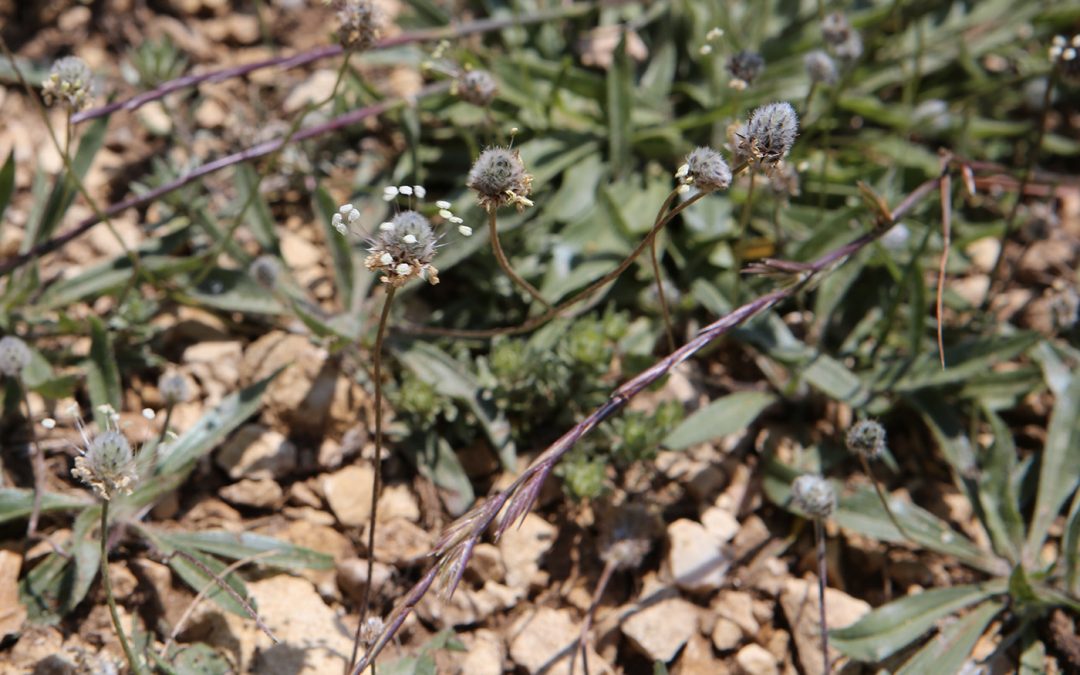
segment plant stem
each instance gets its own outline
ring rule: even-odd
[[[381,487],[381,469],[383,432],[382,423],[382,349],[389,317],[390,308],[396,291],[396,286],[388,284],[377,330],[373,356],[373,371],[375,395],[375,447],[374,468],[371,503],[371,517],[367,545],[367,576],[361,603],[361,609],[348,669],[351,671],[356,662],[362,630],[370,607],[373,572],[376,528],[378,512],[378,498]]]
[[[587,643],[588,635],[594,615],[617,564],[617,560],[613,557],[607,561],[599,579],[581,628],[577,648],[571,654],[570,675],[574,675],[577,652],[581,653],[585,675],[589,675],[587,652]]]
[[[653,269],[660,307],[665,327],[669,351],[673,351],[676,347],[670,312],[663,285],[662,273],[658,258],[656,241],[654,237],[650,244],[651,265]]]
[[[21,378],[17,384],[20,390],[22,402],[25,407],[28,426],[30,431],[31,445],[31,463],[34,485],[34,494],[31,513],[29,518],[27,530],[27,538],[33,538],[36,534],[37,527],[40,516],[42,500],[45,488],[45,477],[46,469],[43,452],[38,441],[26,388]]]
[[[166,412],[164,422],[156,443],[155,452],[160,452],[161,445],[164,441],[167,435],[171,419],[175,405],[173,403],[169,403],[166,408]]]
[[[828,629],[826,611],[826,601],[825,596],[827,581],[826,543],[823,523],[820,518],[814,518],[814,524],[815,540],[817,552],[818,570],[819,616],[821,635],[821,646],[823,662],[823,672],[827,675],[831,672],[828,641]]]
[[[917,541],[908,533],[895,516],[880,484],[872,470],[868,460],[864,456],[858,455],[864,470],[870,478],[873,484],[878,497],[884,508],[890,521],[897,529],[902,536],[914,544],[919,545]]]
[[[112,587],[108,564],[108,515],[110,502],[104,499],[101,506],[100,544],[100,558],[101,572],[106,598],[114,628],[121,646],[132,672],[136,675],[141,675],[143,671],[131,647],[123,630]]]
[[[506,257],[501,245],[498,234],[496,212],[493,208],[488,210],[488,223],[493,252],[501,268],[513,282],[523,289],[546,308],[551,310],[552,306],[537,289],[515,271]]]

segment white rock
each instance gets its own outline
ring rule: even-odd
[[[506,571],[506,585],[519,588],[527,587],[538,573],[541,560],[554,543],[558,529],[533,513],[528,513],[520,526],[512,525],[503,535],[498,543]]]
[[[715,648],[720,651],[728,651],[734,649],[741,643],[743,636],[743,632],[738,625],[729,619],[721,617],[716,620],[711,637]]]
[[[458,675],[503,675],[503,663],[506,657],[506,648],[500,636],[492,630],[486,629],[479,629],[465,636],[467,654],[461,663],[457,671]]]
[[[231,478],[273,479],[285,477],[297,467],[297,448],[280,433],[257,424],[249,424],[240,428],[225,444],[217,454],[216,459],[217,464],[228,473]]]
[[[265,479],[243,479],[235,483],[224,487],[219,492],[221,497],[232,504],[257,508],[270,508],[279,504],[283,498],[284,494],[282,489],[276,481]]]
[[[670,571],[676,583],[683,589],[695,592],[714,590],[722,586],[730,561],[723,551],[721,542],[701,524],[687,519],[681,519],[669,524],[667,532],[670,544],[667,559]]]
[[[780,596],[780,602],[793,634],[795,644],[803,670],[808,675],[823,675],[823,666],[820,647],[820,610],[817,578],[803,579],[788,578]],[[830,630],[848,627],[872,609],[865,601],[850,596],[837,589],[825,588],[826,618]],[[839,653],[830,647],[831,660],[835,662],[839,660]]]
[[[728,619],[738,625],[747,637],[755,637],[760,629],[759,624],[754,614],[753,597],[748,592],[727,590],[721,592],[713,603],[712,609],[716,615]]]
[[[721,542],[727,542],[732,540],[738,532],[740,526],[738,521],[730,511],[715,506],[709,508],[702,514],[701,519],[703,526]]]
[[[698,631],[698,607],[678,597],[668,597],[660,601],[642,605],[641,609],[633,612],[623,623],[621,627],[622,633],[630,640],[631,644],[651,661],[670,662],[690,637]]]
[[[417,500],[408,486],[403,484],[384,486],[378,501],[378,517],[380,522],[389,521],[397,518],[401,518],[414,523],[418,522],[420,518],[420,510]]]
[[[315,266],[325,259],[325,254],[323,250],[317,247],[305,238],[289,230],[285,230],[281,236],[281,249],[284,260],[290,269],[297,270]]]
[[[780,671],[777,665],[775,657],[764,648],[756,644],[749,644],[737,653],[736,660],[741,672],[747,675],[779,675]]]
[[[371,494],[374,470],[369,464],[351,465],[323,478],[321,485],[325,498],[331,510],[340,523],[347,527],[359,527],[369,522],[371,514]]]
[[[510,655],[515,664],[523,668],[531,675],[570,675],[570,655],[577,647],[579,627],[569,611],[542,607],[534,611],[527,612],[511,625],[509,632]],[[612,673],[611,669],[590,647],[586,655],[590,673]],[[581,672],[581,659],[579,653],[577,668]]]

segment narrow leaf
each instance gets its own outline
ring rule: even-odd
[[[976,643],[992,620],[1005,608],[1004,603],[996,600],[987,600],[960,619],[946,626],[898,670],[896,675],[915,675],[932,672],[941,675],[952,675],[961,671]]]
[[[733,393],[710,403],[687,417],[668,435],[663,444],[671,450],[681,450],[698,443],[743,431],[749,427],[762,411],[778,399],[775,395],[769,392],[748,391]]]

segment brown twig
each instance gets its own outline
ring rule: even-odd
[[[939,183],[942,223],[943,248],[939,266],[939,271],[936,298],[937,332],[937,341],[941,366],[944,371],[946,365],[943,342],[943,300],[947,261],[950,252],[951,244],[951,177],[948,173],[944,172]]]
[[[823,673],[827,675],[831,673],[828,640],[828,628],[826,610],[827,563],[826,554],[826,543],[823,523],[821,518],[814,518],[814,526],[816,550],[818,568],[819,617],[821,636],[821,646],[823,662]]]
[[[589,675],[587,647],[588,633],[591,627],[592,621],[606,588],[620,560],[613,556],[607,560],[600,577],[583,621],[578,640],[578,648],[571,652],[570,675],[574,675],[577,654],[580,650],[585,675]]]
[[[141,675],[144,671],[139,661],[135,655],[125,634],[122,626],[112,586],[108,563],[108,516],[110,502],[106,499],[101,503],[100,540],[100,570],[107,603],[116,634],[132,672],[136,675]]]
[[[497,218],[495,208],[490,208],[488,212],[489,231],[493,252],[500,267],[510,279],[546,308],[551,310],[552,306],[535,287],[517,273],[513,268],[502,249],[497,229]]]

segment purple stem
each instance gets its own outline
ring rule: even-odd
[[[359,675],[379,654],[423,595],[427,593],[436,577],[443,576],[447,583],[447,593],[452,594],[463,575],[472,546],[493,523],[505,506],[505,512],[494,529],[496,538],[530,511],[543,484],[557,463],[582,437],[624,406],[636,395],[700,350],[728,332],[799,291],[817,274],[826,271],[838,262],[856,253],[875,240],[941,183],[941,175],[922,184],[888,214],[888,222],[878,224],[875,230],[808,263],[798,265],[802,275],[796,282],[766,294],[741,306],[704,328],[690,341],[616,389],[607,401],[550,446],[507,488],[494,494],[450,526],[437,543],[431,555],[437,559],[431,569],[410,591],[404,602],[395,609],[385,630],[354,667],[351,675]]]
[[[328,45],[290,56],[278,56],[246,64],[181,77],[164,83],[152,90],[144,92],[127,99],[84,111],[72,116],[72,122],[76,124],[110,114],[119,110],[132,111],[176,91],[206,82],[218,82],[246,75],[255,71],[271,67],[289,69],[342,54],[344,49],[338,45]],[[496,19],[490,18],[457,25],[406,32],[380,41],[371,51],[382,50],[406,44],[461,37],[517,25],[527,25],[584,13],[593,8],[590,3],[564,6],[556,10],[519,17]]]
[[[105,216],[112,217],[129,208],[140,206],[224,168],[267,155],[279,149],[284,143],[285,137],[266,141],[207,163],[191,172],[140,195],[136,195],[109,206],[103,212]],[[338,130],[370,117],[378,116],[405,102],[401,99],[390,99],[343,114],[324,123],[303,129],[293,135],[292,142],[305,140]],[[12,257],[0,263],[0,275],[5,274],[35,258],[56,250],[83,234],[101,221],[95,213],[82,220],[71,230],[41,243],[26,252]],[[413,96],[414,100],[447,90],[450,83],[442,82],[425,86]]]

